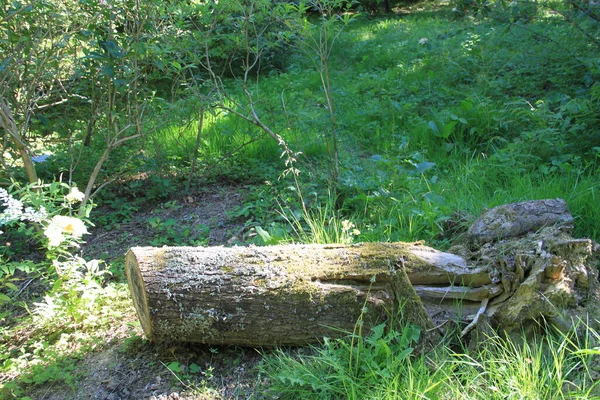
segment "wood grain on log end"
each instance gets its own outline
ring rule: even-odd
[[[133,252],[128,252],[126,259],[126,276],[131,296],[139,319],[143,330],[147,337],[153,337],[153,332],[147,295],[146,296],[145,283],[141,272],[138,267],[138,263]]]

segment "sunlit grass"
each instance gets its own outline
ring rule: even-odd
[[[269,390],[291,399],[325,399],[330,397],[353,399],[461,399],[465,400],[504,399],[591,399],[600,396],[597,367],[599,338],[597,330],[581,322],[578,326],[579,337],[573,333],[548,332],[542,336],[528,337],[524,335],[511,338],[492,336],[486,338],[475,348],[463,353],[457,353],[442,345],[434,351],[424,355],[414,354],[407,358],[405,352],[406,348],[395,346],[387,357],[387,362],[372,363],[377,356],[378,346],[369,336],[362,342],[352,345],[350,340],[325,341],[323,346],[299,355],[284,351],[266,357],[263,371],[270,377]],[[355,373],[348,369],[348,361],[360,354],[363,358]]]
[[[291,227],[293,234],[289,240],[302,243],[323,244],[348,244],[353,242],[360,233],[355,224],[352,220],[342,216],[340,212],[336,210],[335,202],[335,198],[330,194],[327,200],[312,207],[302,206],[300,210],[295,210],[288,207],[281,207],[281,215],[286,222]],[[301,204],[305,200],[301,197]]]
[[[600,394],[597,377],[598,373],[593,370],[595,363],[593,346],[597,346],[598,331],[580,322],[579,338],[574,332],[569,333],[551,332],[542,337],[503,338],[495,336],[487,339],[478,351],[467,354],[454,354],[450,362],[456,365],[456,376],[464,384],[459,387],[449,387],[456,399],[578,399],[597,398]]]
[[[184,125],[172,125],[157,132],[153,137],[150,156],[159,160],[170,159],[177,163],[189,163],[193,157],[197,139],[199,144],[198,149],[198,157],[205,162],[212,163],[228,158],[241,156],[252,160],[263,161],[272,161],[278,158],[281,152],[276,142],[269,138],[256,127],[234,116],[221,113],[214,115],[208,112],[204,115],[202,129],[199,133],[199,119],[192,119]]]
[[[598,167],[592,166],[586,169],[544,174],[540,173],[521,173],[489,162],[483,159],[469,159],[462,163],[457,163],[450,176],[454,177],[453,184],[442,189],[444,198],[446,198],[451,209],[458,210],[476,216],[488,208],[517,201],[560,198],[565,199],[571,212],[575,218],[575,236],[588,236],[594,238],[600,236],[600,231],[596,222],[600,220],[600,213],[597,208],[590,205],[597,203],[600,186],[598,179]]]
[[[78,363],[86,354],[103,349],[114,340],[119,340],[133,334],[142,333],[138,323],[134,323],[134,313],[126,283],[110,283],[103,290],[104,298],[98,299],[90,309],[68,310],[78,314],[79,321],[70,321],[64,318],[65,310],[54,310],[61,315],[56,317],[51,314],[52,310],[46,310],[46,314],[42,319],[32,315],[23,317],[18,323],[0,330],[0,398],[20,398],[32,387],[43,385],[65,385],[74,391],[77,387],[78,380],[82,378]]]

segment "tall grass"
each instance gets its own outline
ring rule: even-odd
[[[480,349],[473,354],[453,354],[451,362],[456,365],[455,377],[463,384],[459,387],[449,387],[455,399],[584,399],[600,397],[600,389],[596,364],[598,360],[598,332],[588,326],[582,324],[583,337],[577,337],[575,333],[562,333],[554,332],[542,337],[533,338],[521,337],[515,341],[507,338],[490,337]]]
[[[252,163],[275,162],[279,157],[281,152],[276,142],[268,138],[255,126],[234,116],[223,114],[212,114],[207,112],[203,119],[203,127],[200,137],[199,156],[203,165],[212,165],[227,159],[243,158]],[[148,158],[165,164],[165,168],[173,168],[177,170],[191,162],[198,134],[198,120],[193,118],[183,124],[174,124],[158,131],[153,135],[148,150]]]
[[[266,357],[261,371],[269,378],[268,392],[286,399],[461,399],[486,399],[585,399],[600,398],[600,389],[598,365],[600,356],[598,331],[582,323],[579,327],[580,337],[572,333],[549,332],[546,336],[530,338],[524,335],[513,339],[496,336],[489,337],[478,346],[467,353],[456,353],[442,345],[434,352],[427,354],[412,354],[410,340],[403,340],[415,333],[410,326],[391,328],[386,335],[378,329],[362,340],[352,337],[336,340],[324,340],[323,345],[302,353],[281,350]]]
[[[311,207],[306,205],[302,194],[299,194],[300,209],[296,209],[280,205],[281,209],[280,214],[287,224],[291,227],[292,235],[288,240],[303,243],[326,244],[344,244],[352,243],[355,236],[361,235],[354,222],[350,219],[344,218],[336,208],[335,201],[335,197],[330,193],[328,198],[324,201],[318,203]]]
[[[339,134],[341,173],[335,190],[339,196],[333,204],[325,196],[296,221],[296,213],[287,216],[299,240],[323,242],[339,241],[339,223],[348,219],[361,226],[360,240],[437,240],[447,229],[447,222],[460,213],[465,224],[486,208],[504,203],[550,197],[565,197],[576,219],[577,235],[599,238],[600,216],[592,205],[596,200],[597,149],[600,145],[592,132],[598,131],[598,96],[590,79],[594,78],[593,59],[584,34],[555,16],[540,15],[531,25],[515,24],[489,19],[452,19],[450,9],[439,8],[402,16],[377,19],[358,17],[347,27],[332,50],[330,65]],[[318,178],[325,169],[329,146],[325,136],[328,114],[319,76],[302,52],[290,51],[284,71],[260,77],[249,89],[253,91],[262,120],[283,136],[293,150],[302,152],[300,170]],[[276,162],[281,152],[275,143],[262,137],[256,128],[230,115],[220,114],[207,119],[200,156],[208,166],[233,154],[247,167]],[[164,130],[162,139],[157,139],[156,154],[173,154],[171,163],[189,158],[197,127],[191,122],[184,133]]]

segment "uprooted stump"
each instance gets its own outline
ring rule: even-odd
[[[502,293],[490,298],[473,322],[482,328],[487,324],[499,331],[508,333],[536,329],[542,323],[549,323],[564,331],[570,329],[574,321],[581,320],[597,324],[600,317],[600,286],[598,278],[598,255],[600,248],[597,243],[589,239],[576,239],[571,236],[574,221],[564,200],[553,199],[515,203],[497,207],[483,214],[469,229],[469,242],[464,246],[455,246],[451,251],[464,257],[471,264],[486,268],[493,283],[503,285]]]
[[[572,317],[594,320],[600,317],[600,295],[596,259],[598,245],[588,239],[573,239],[570,234],[572,219],[563,200],[545,200],[504,206],[491,210],[474,223],[469,232],[469,241],[444,253],[418,243],[365,243],[353,245],[293,245],[258,247],[194,247],[132,248],[127,256],[126,271],[132,297],[145,334],[150,339],[253,346],[298,345],[317,342],[323,337],[342,336],[355,329],[358,320],[362,321],[362,333],[369,333],[369,328],[398,313],[401,306],[404,320],[420,326],[429,343],[449,325],[460,323],[463,338],[473,331],[493,329],[509,333],[528,329],[544,321],[568,330]]]

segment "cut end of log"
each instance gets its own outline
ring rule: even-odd
[[[137,262],[134,253],[130,250],[126,257],[126,276],[131,296],[139,319],[143,330],[147,338],[151,339],[153,336],[153,332],[148,303],[148,299],[146,293],[144,279],[140,270],[137,265]]]

